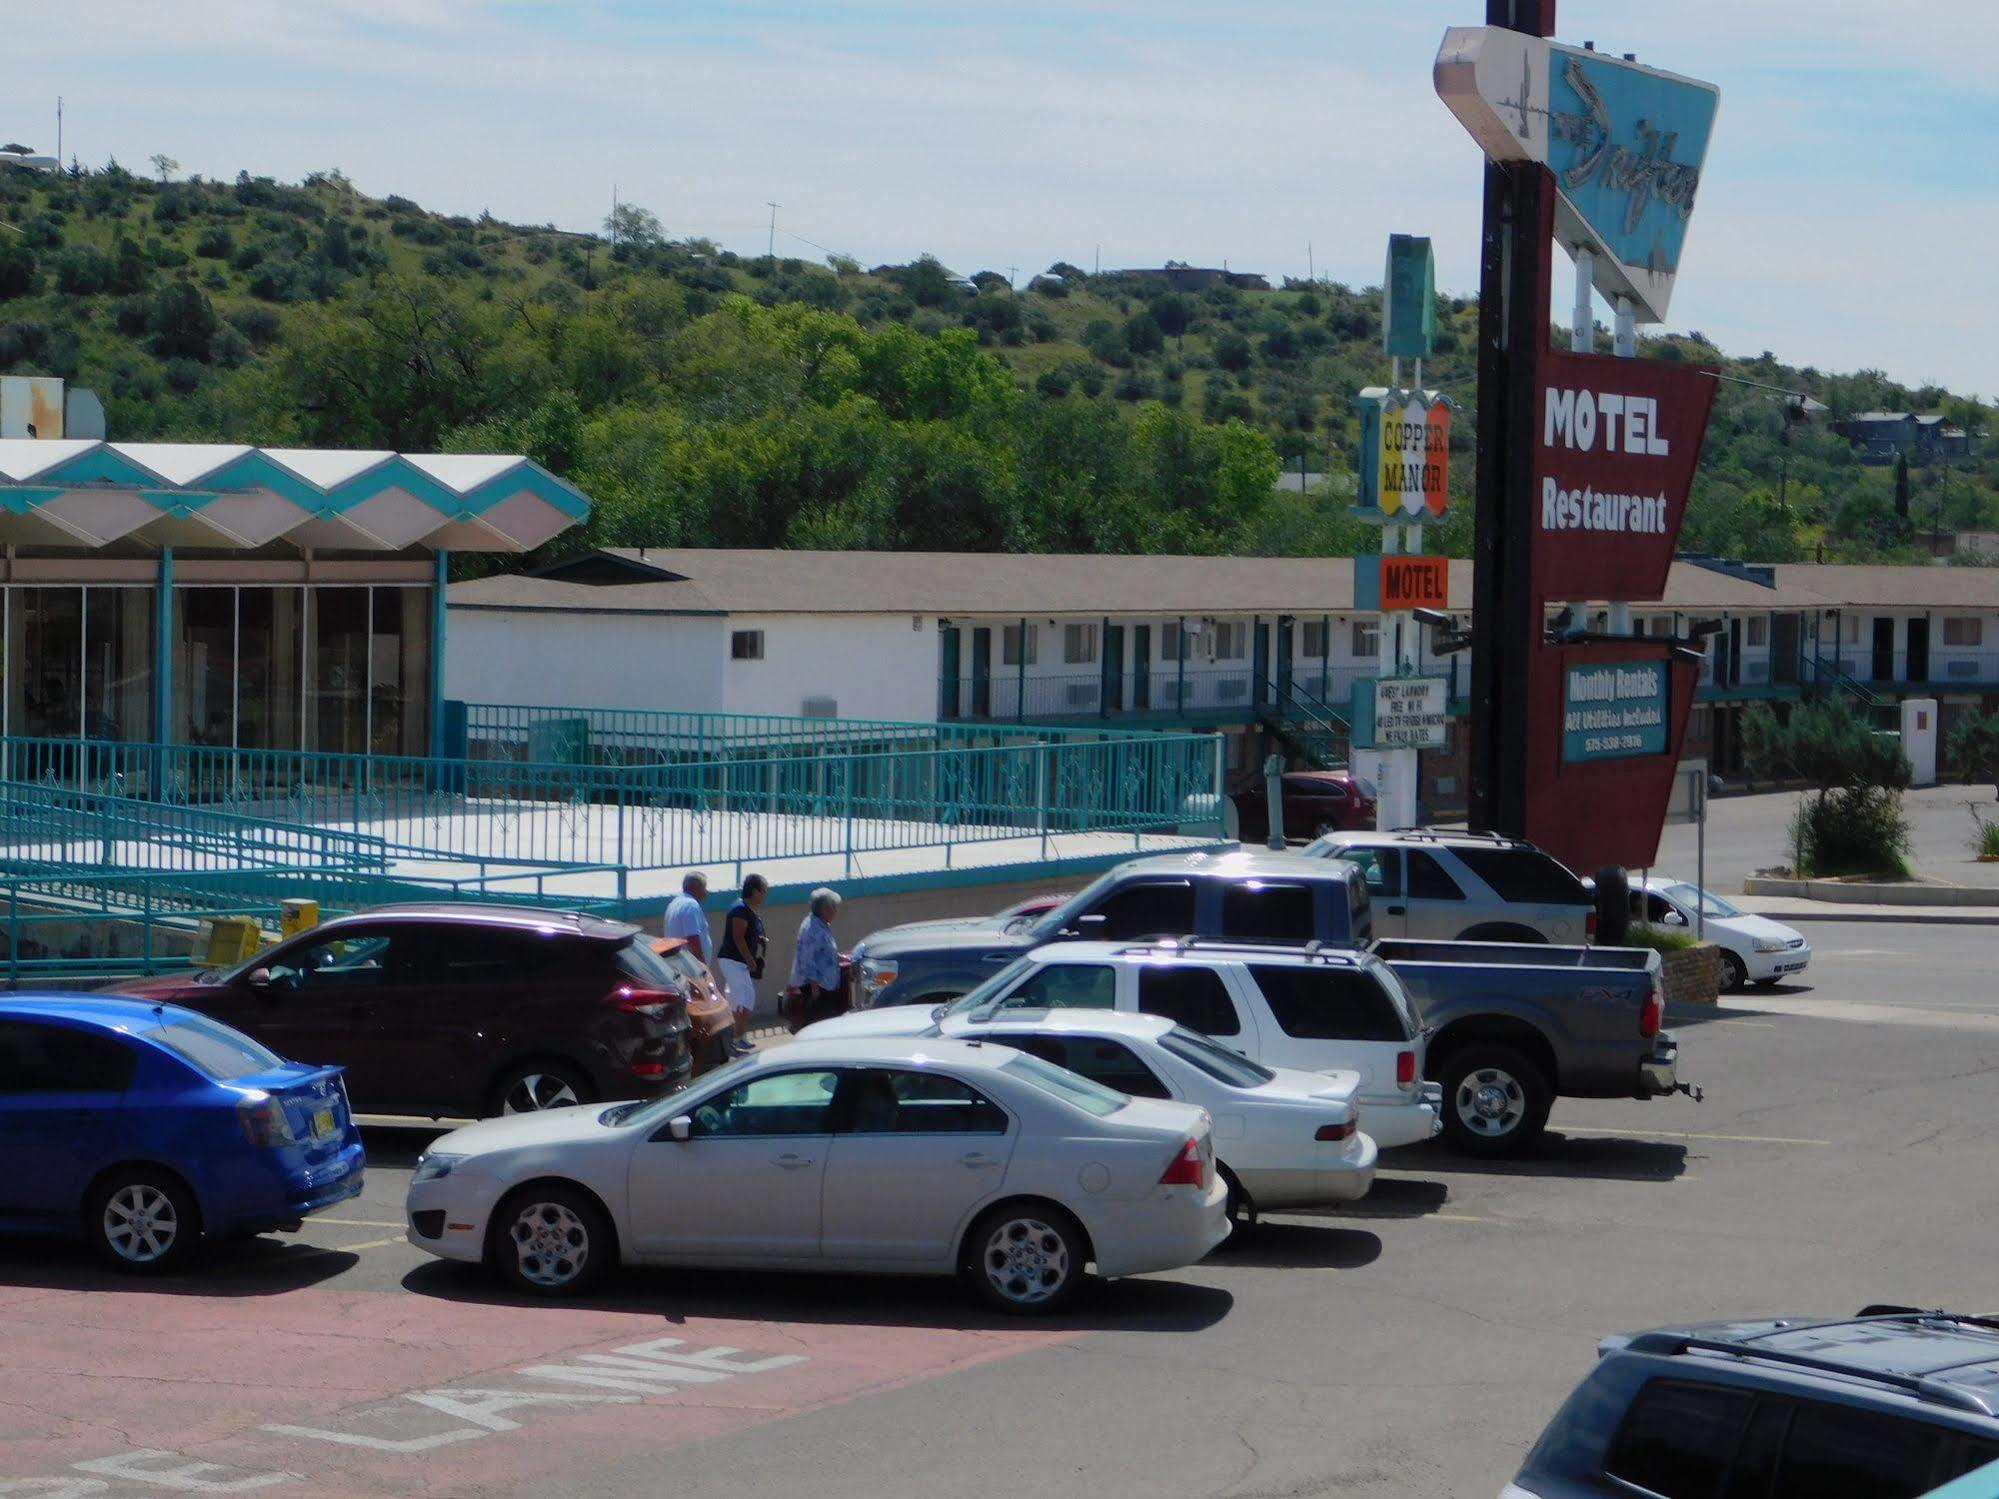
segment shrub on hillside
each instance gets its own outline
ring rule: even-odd
[[[197,257],[218,260],[227,260],[235,249],[234,235],[227,227],[211,226],[201,231],[195,242],[194,253]]]

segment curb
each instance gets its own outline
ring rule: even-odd
[[[1886,911],[1859,911],[1835,908],[1822,910],[1769,912],[1755,911],[1743,905],[1744,912],[1781,923],[1835,921],[1859,923],[1928,924],[1985,926],[1999,926],[1999,910],[1990,910],[1980,913],[1967,913],[1965,908],[1937,907],[1909,907]]]

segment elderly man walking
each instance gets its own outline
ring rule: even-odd
[[[673,898],[665,909],[664,935],[686,939],[690,950],[704,965],[710,964],[714,956],[709,927],[703,906],[708,890],[705,873],[694,871],[684,875],[681,894]]]
[[[800,995],[803,1025],[841,1013],[841,980],[840,955],[831,925],[841,906],[841,897],[829,887],[816,888],[810,896],[807,914],[799,928],[790,981]]]

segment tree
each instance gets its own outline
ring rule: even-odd
[[[191,281],[172,281],[161,287],[152,298],[146,322],[152,337],[153,353],[161,359],[183,358],[204,363],[210,361],[212,341],[220,324],[210,300]]]
[[[1743,738],[1748,764],[1754,774],[1801,779],[1808,785],[1791,826],[1794,867],[1801,876],[1829,877],[1846,874],[1907,874],[1908,826],[1901,807],[1901,793],[1911,782],[1911,768],[1896,736],[1876,732],[1845,696],[1828,696],[1799,703],[1783,721],[1761,704],[1743,716]]]
[[[1192,308],[1187,299],[1178,293],[1168,293],[1155,299],[1151,306],[1151,315],[1164,334],[1182,342],[1191,322]]]
[[[1909,467],[1906,453],[1898,451],[1894,465],[1894,508],[1897,519],[1906,524],[1910,519],[1910,478]]]
[[[1968,782],[1993,782],[1999,789],[1999,712],[1988,716],[1972,706],[1962,714],[1954,725],[1946,741],[1946,762],[1953,772]]]
[[[168,182],[173,174],[180,170],[180,162],[165,153],[156,153],[148,158],[163,185]]]
[[[660,221],[651,211],[633,203],[618,203],[606,217],[603,226],[614,247],[645,249],[664,243],[664,235]]]
[[[19,236],[0,238],[0,302],[29,295],[36,289],[38,264],[35,254]]]
[[[1251,363],[1251,348],[1247,338],[1238,332],[1230,331],[1217,340],[1214,351],[1215,363],[1222,369],[1237,373],[1248,369]]]

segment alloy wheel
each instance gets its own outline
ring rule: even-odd
[[[1518,1080],[1501,1068],[1488,1066],[1468,1072],[1460,1082],[1454,1100],[1460,1121],[1473,1134],[1490,1139],[1502,1138],[1518,1127],[1526,1115],[1527,1101],[1525,1092]]]
[[[155,1264],[170,1254],[181,1232],[180,1218],[171,1198],[155,1186],[141,1182],[120,1187],[107,1198],[101,1223],[107,1244],[120,1259],[135,1265]]]
[[[1039,1305],[1058,1295],[1069,1280],[1073,1270],[1068,1242],[1059,1231],[1038,1219],[1018,1218],[1003,1221],[989,1237],[982,1258],[983,1270],[995,1292],[1009,1303],[1022,1306]]]
[[[502,1114],[510,1115],[578,1105],[580,1100],[574,1088],[569,1081],[558,1074],[532,1072],[521,1075],[508,1090],[503,1101]]]

